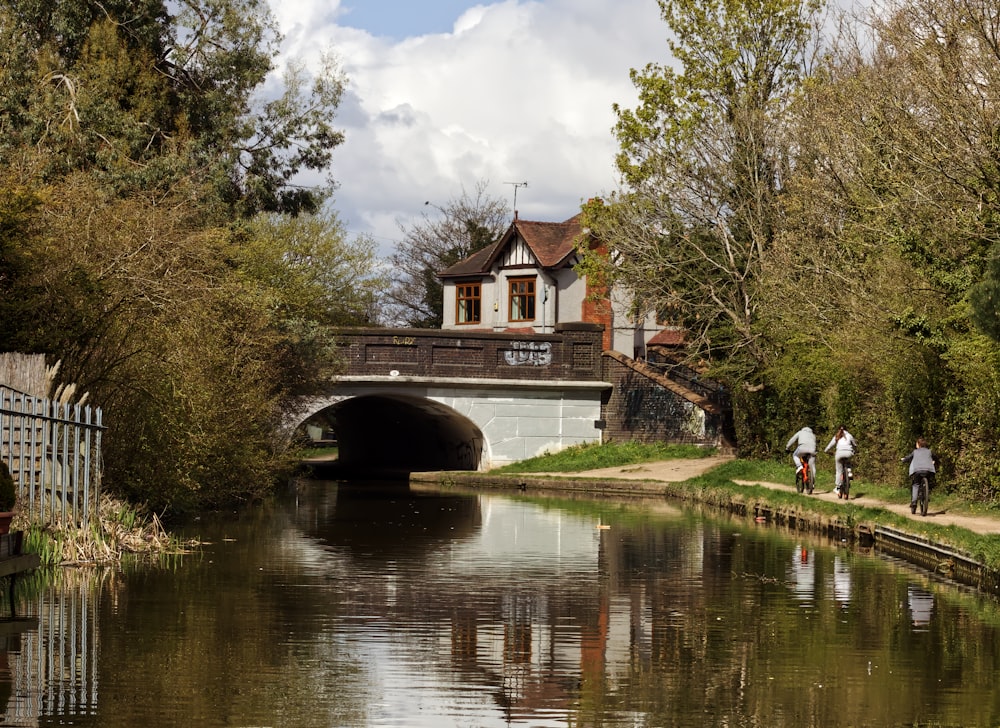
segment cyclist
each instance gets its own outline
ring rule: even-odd
[[[793,435],[786,444],[785,452],[792,452],[792,457],[796,467],[796,473],[802,469],[802,456],[808,454],[810,457],[810,467],[812,482],[815,483],[816,468],[815,457],[817,444],[815,435],[809,426],[805,426]],[[792,451],[793,444],[797,447]]]
[[[828,452],[835,447],[835,454],[836,471],[835,488],[834,492],[840,497],[840,487],[842,483],[845,470],[847,466],[845,461],[848,461],[854,456],[856,447],[856,440],[846,429],[842,424],[823,452]]]
[[[926,477],[928,484],[928,499],[930,490],[935,484],[936,469],[935,464],[936,459],[923,437],[917,437],[915,445],[915,449],[909,454],[902,458],[900,462],[909,463],[909,473],[911,480],[911,501],[910,508],[912,513],[916,512],[919,482],[921,477]]]

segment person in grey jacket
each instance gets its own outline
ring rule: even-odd
[[[834,453],[836,466],[835,493],[840,497],[840,489],[846,467],[846,462],[850,460],[855,454],[856,444],[855,438],[848,432],[844,426],[840,426],[832,439],[823,452],[829,452],[831,448],[836,448]]]
[[[810,467],[812,482],[815,483],[816,467],[816,454],[817,444],[816,437],[812,430],[809,426],[805,426],[793,435],[786,444],[786,452],[792,451],[792,457],[796,467],[796,472],[802,468],[802,456],[806,454],[810,455]],[[791,450],[795,446],[794,452]]]
[[[927,476],[929,489],[935,485],[936,470],[935,465],[935,458],[924,437],[917,437],[915,449],[909,454],[902,458],[900,462],[909,463],[909,474],[911,478],[911,512],[915,512],[917,501],[917,493],[920,476]]]

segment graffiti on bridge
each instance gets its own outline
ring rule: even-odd
[[[552,362],[552,347],[550,342],[512,342],[511,348],[503,353],[506,364],[513,366],[549,366]]]

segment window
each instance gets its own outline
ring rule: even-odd
[[[535,288],[536,282],[535,278],[509,278],[509,321],[531,321],[535,319]]]
[[[456,324],[472,324],[481,322],[481,283],[459,283],[456,287]]]

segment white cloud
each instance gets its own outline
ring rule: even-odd
[[[666,59],[666,29],[655,0],[513,0],[471,7],[454,20],[452,32],[416,36],[397,41],[336,24],[345,20],[340,3],[320,0],[271,1],[284,36],[283,55],[317,67],[321,53],[333,51],[340,59],[349,80],[349,90],[336,120],[347,140],[334,154],[333,176],[340,184],[334,204],[350,230],[375,235],[385,253],[399,236],[398,223],[406,224],[424,211],[425,199],[442,204],[486,178],[493,196],[512,196],[514,187],[503,183],[528,181],[529,186],[518,190],[518,205],[522,218],[562,221],[577,212],[581,201],[615,187],[612,104],[636,105],[628,70]]]

